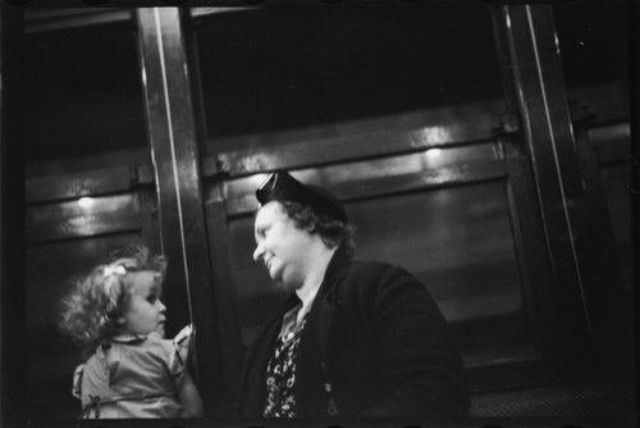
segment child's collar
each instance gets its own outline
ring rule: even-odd
[[[147,334],[140,334],[123,333],[115,335],[111,338],[110,342],[125,344],[129,344],[142,342],[146,340],[149,335]]]

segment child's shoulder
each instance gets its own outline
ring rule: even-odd
[[[172,356],[176,353],[179,353],[181,357],[186,357],[190,348],[193,336],[195,335],[193,327],[190,325],[183,328],[173,339],[165,338],[160,333],[154,332],[145,335],[135,334],[123,334],[115,336],[111,340],[112,345],[116,347],[124,347],[135,353],[136,352],[159,354],[166,356]]]
[[[109,341],[112,348],[117,349],[116,353],[118,354],[122,351],[129,355],[136,354],[157,354],[166,356],[173,352],[174,347],[172,340],[163,338],[159,333],[152,333],[143,335],[139,334],[123,334],[115,336]]]
[[[153,333],[148,335],[146,340],[143,346],[150,352],[156,355],[161,354],[164,361],[172,374],[178,375],[182,374],[188,358],[190,350],[190,344],[193,334],[191,327],[183,329],[177,336],[172,339],[163,338],[160,334]]]
[[[148,335],[145,342],[142,345],[148,348],[161,350],[162,353],[166,355],[172,355],[177,351],[177,346],[174,339],[165,338],[160,334],[155,332]]]

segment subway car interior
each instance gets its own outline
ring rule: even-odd
[[[81,406],[71,394],[72,371],[82,360],[78,348],[57,330],[58,302],[71,283],[119,246],[141,242],[169,260],[163,292],[169,337],[191,322],[197,329],[193,367],[208,419],[232,418],[241,362],[248,345],[285,296],[253,260],[255,189],[270,172],[285,170],[304,183],[323,186],[341,199],[355,225],[356,258],[389,262],[406,268],[425,285],[449,324],[461,354],[471,394],[470,418],[635,421],[634,271],[632,145],[634,76],[630,72],[630,1],[592,0],[537,4],[468,0],[452,1],[310,2],[304,5],[275,0],[219,6],[21,8],[2,5],[2,121],[2,409],[6,424],[78,419]]]

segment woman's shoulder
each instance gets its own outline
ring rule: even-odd
[[[403,268],[386,262],[354,260],[350,265],[342,281],[341,280],[338,287],[342,296],[346,299],[351,299],[360,302],[374,302],[379,301],[380,297],[396,291],[404,292],[408,290],[419,289],[424,288],[416,278],[415,276]]]
[[[365,278],[367,279],[374,278],[378,280],[382,279],[403,278],[412,279],[413,277],[406,269],[386,262],[354,260],[351,264],[349,270],[348,277],[356,279],[357,278]]]

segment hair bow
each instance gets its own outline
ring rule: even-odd
[[[124,265],[121,264],[113,265],[114,264],[105,266],[104,271],[105,281],[104,286],[106,294],[109,295],[111,294],[112,287],[120,282],[114,276],[120,276],[125,275],[127,271]]]
[[[117,264],[119,265],[109,265],[104,268],[104,275],[107,276],[118,275],[122,275],[126,274],[126,268],[121,264]]]

